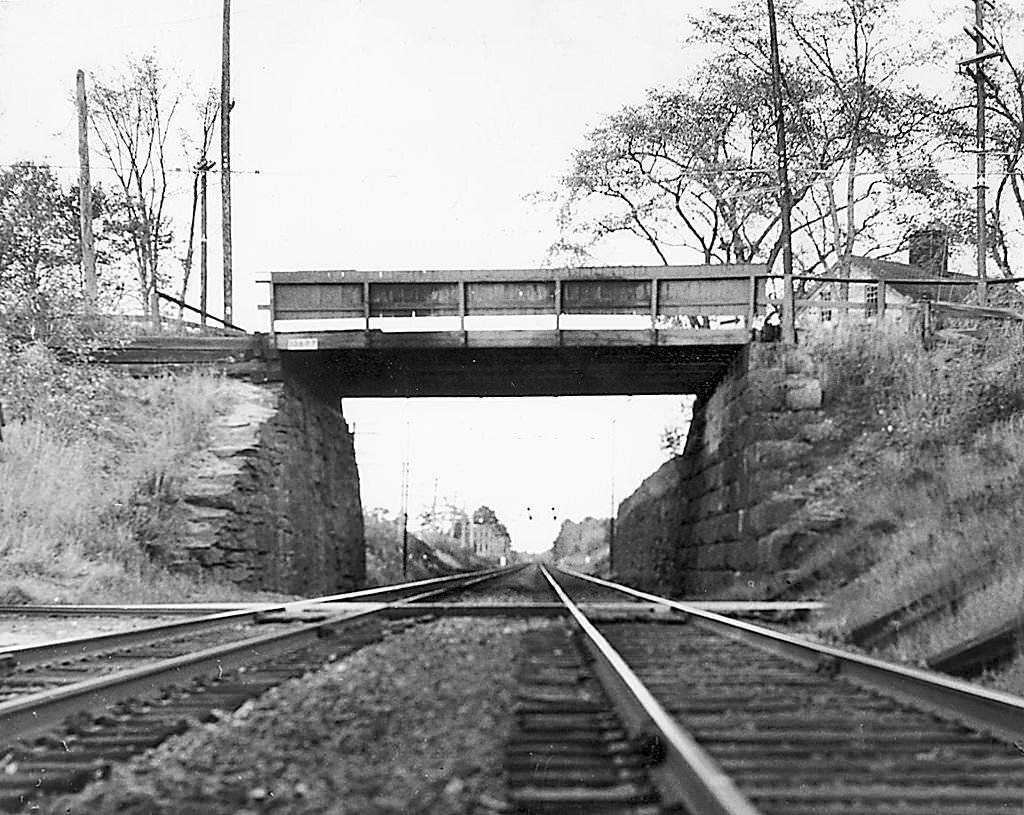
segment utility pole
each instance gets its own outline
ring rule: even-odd
[[[402,571],[403,579],[408,578],[408,526],[407,521],[408,501],[409,479],[409,461],[403,461],[402,472],[401,505],[402,543]]]
[[[974,151],[976,155],[976,223],[977,237],[976,258],[978,282],[978,300],[981,305],[987,304],[987,272],[986,265],[987,231],[986,213],[987,203],[986,152],[986,98],[984,64],[986,60],[1003,56],[996,44],[986,37],[984,29],[984,3],[988,0],[974,0],[975,10],[974,28],[963,29],[975,41],[975,55],[958,63],[974,79],[976,94],[976,141]]]
[[[785,124],[781,83],[781,72],[777,32],[776,14],[774,0],[767,0],[769,17],[772,78],[772,85],[776,118],[778,172],[780,187],[781,218],[783,249],[783,294],[782,341],[791,344],[796,343],[793,278],[792,231],[791,223],[792,195],[788,174],[788,157],[786,143]]]
[[[208,238],[207,225],[208,221],[207,198],[207,173],[216,165],[204,156],[199,166],[200,174],[200,302],[199,306],[201,313],[200,317],[201,325],[205,326],[207,322],[208,276]]]
[[[78,119],[79,185],[80,227],[81,249],[81,268],[87,305],[91,310],[97,307],[98,289],[95,261],[94,239],[92,227],[92,203],[88,140],[88,114],[84,71],[79,69],[76,74]]]
[[[231,207],[230,136],[230,115],[232,106],[230,87],[230,0],[223,0],[222,53],[222,72],[220,112],[221,120],[221,167],[223,266],[224,319],[226,323],[233,323]]]
[[[616,421],[614,415],[611,420],[610,465],[610,509],[608,531],[609,561],[609,569],[614,575],[615,529],[617,508],[616,501],[615,469],[616,463]]]
[[[976,183],[977,256],[977,272],[979,280],[978,294],[981,305],[987,304],[986,229],[987,181],[986,176],[986,131],[984,69],[980,61],[976,68],[976,143],[977,179]],[[978,33],[975,39],[977,55],[985,52],[982,33],[984,29],[983,0],[975,0],[975,23]]]

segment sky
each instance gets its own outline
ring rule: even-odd
[[[409,461],[410,524],[414,524],[421,509],[450,502],[471,512],[483,504],[491,507],[510,531],[514,547],[524,552],[548,548],[565,519],[578,521],[587,516],[604,517],[668,456],[660,449],[660,433],[666,424],[684,424],[690,415],[679,397],[592,397],[508,398],[359,399],[345,401],[344,408],[355,437],[364,506],[397,508],[400,503],[403,462]]]
[[[234,0],[232,20],[232,164],[236,323],[265,331],[266,286],[256,282],[272,269],[526,268],[540,266],[559,231],[549,198],[587,132],[625,104],[640,102],[649,88],[675,84],[702,54],[686,40],[694,5],[670,0]],[[398,508],[402,462],[411,459],[411,511],[433,502],[435,477],[442,496],[491,505],[510,528],[517,549],[547,547],[561,519],[605,514],[666,457],[657,444],[663,426],[680,423],[680,397],[537,400],[349,400],[344,411],[355,427],[364,503]],[[70,182],[77,172],[77,123],[73,102],[76,69],[109,78],[125,68],[128,57],[152,53],[166,70],[169,86],[183,90],[178,121],[187,129],[194,100],[220,81],[221,0],[0,0],[0,165],[24,159],[53,164]],[[596,264],[644,264],[657,261],[642,243],[603,246]],[[172,179],[171,207],[179,225],[185,225],[190,201],[190,160],[184,157]],[[211,177],[211,275],[220,270],[218,177]],[[109,184],[113,179],[94,152],[92,178]],[[536,506],[547,506],[548,522],[530,518]]]
[[[451,268],[539,266],[557,233],[551,206],[524,200],[533,193],[552,191],[586,132],[621,105],[642,100],[646,88],[674,82],[685,65],[686,6],[674,0],[583,0],[494,2],[489,0],[346,0],[235,0],[232,21],[232,138],[234,251],[239,320],[248,327],[260,325],[254,306],[266,292],[251,282],[266,270],[302,268]],[[77,160],[73,93],[76,68],[108,77],[122,69],[128,56],[153,52],[176,83],[190,82],[196,95],[220,81],[220,0],[89,0],[8,0],[0,7],[0,162],[27,157],[75,167]],[[183,218],[189,202],[190,177],[180,172],[174,202]],[[92,176],[102,182],[112,180],[96,155]],[[636,262],[651,261],[643,249],[630,252]],[[211,268],[219,268],[219,255],[212,244]]]

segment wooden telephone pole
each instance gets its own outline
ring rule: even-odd
[[[81,246],[81,266],[86,301],[89,308],[95,308],[97,304],[98,290],[95,261],[94,239],[92,227],[92,204],[88,139],[88,114],[84,72],[80,68],[76,74],[78,118],[78,144],[80,172],[79,179],[80,230]]]
[[[229,324],[233,323],[232,254],[230,142],[230,114],[232,109],[230,86],[230,0],[223,0],[222,53],[222,75],[220,113],[221,119],[221,183],[222,203],[223,279],[224,321]]]
[[[987,278],[986,259],[987,237],[986,209],[987,201],[986,158],[986,119],[985,115],[986,97],[984,66],[987,51],[984,33],[984,0],[975,0],[975,55],[974,76],[976,88],[976,212],[977,237],[976,258],[978,281],[978,300],[984,306],[987,302]]]
[[[768,0],[772,77],[772,83],[776,120],[778,174],[780,187],[780,193],[783,251],[783,292],[782,341],[789,344],[796,343],[793,275],[792,232],[791,222],[792,194],[789,182],[784,112],[781,84],[781,75],[775,7],[774,0]]]
[[[404,580],[408,577],[408,508],[409,486],[409,462],[407,459],[403,461],[402,472],[401,503],[401,520],[402,574]]]
[[[984,73],[984,65],[987,60],[1003,58],[998,44],[987,36],[984,27],[984,5],[991,0],[974,0],[975,18],[973,27],[965,27],[964,31],[975,41],[975,52],[973,56],[960,60],[959,65],[975,82],[976,98],[976,142],[973,150],[976,154],[976,222],[977,236],[976,257],[979,301],[983,306],[987,301],[987,271],[986,266],[987,232],[986,212],[987,202],[986,155],[986,84],[988,80]]]
[[[200,175],[200,303],[199,307],[201,312],[200,319],[201,325],[205,326],[207,322],[208,288],[208,240],[207,179],[208,171],[216,165],[204,157],[199,167]]]
[[[987,303],[986,237],[986,204],[987,192],[986,169],[986,135],[984,65],[980,62],[976,66],[976,146],[977,150],[976,215],[978,236],[977,241],[977,272],[979,280],[979,300],[982,305]],[[983,0],[975,0],[975,24],[979,35],[975,38],[977,54],[983,54],[986,48],[982,34],[984,27]]]

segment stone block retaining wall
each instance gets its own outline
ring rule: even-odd
[[[809,471],[816,445],[832,436],[832,424],[821,412],[822,391],[809,358],[799,350],[779,344],[751,344],[712,394],[697,398],[684,452],[666,463],[619,506],[611,568],[622,580],[651,590],[689,596],[753,593],[783,561],[789,537],[776,533],[805,500],[793,487],[794,482]]]
[[[323,594],[362,587],[365,577],[364,539],[359,484],[352,439],[341,411],[294,383],[255,386],[235,382],[232,387],[243,390],[233,409],[214,423],[212,445],[199,456],[181,489],[179,508],[184,526],[180,544],[168,558],[176,568],[205,571],[212,576],[248,588],[307,595]]]

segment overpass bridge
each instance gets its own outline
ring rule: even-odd
[[[270,277],[272,334],[140,339],[125,348],[111,350],[111,361],[144,366],[205,363],[233,373],[285,379],[267,442],[271,451],[259,478],[275,478],[282,497],[253,528],[252,537],[285,535],[289,564],[294,551],[309,549],[302,535],[293,534],[311,514],[309,506],[335,506],[347,483],[331,481],[354,461],[339,402],[346,397],[634,394],[697,394],[684,452],[665,464],[662,474],[620,506],[612,555],[615,571],[638,585],[697,595],[737,586],[772,585],[792,554],[790,538],[775,536],[803,501],[785,487],[815,461],[817,437],[832,444],[830,423],[821,416],[822,392],[812,361],[796,347],[780,343],[750,343],[753,318],[768,304],[764,266],[667,266],[547,270],[369,272],[365,271],[274,272]],[[323,552],[331,553],[338,535],[316,528],[307,531]],[[265,550],[282,546],[275,536]]]
[[[336,396],[511,396],[704,393],[711,390],[750,338],[752,320],[764,298],[764,265],[591,267],[560,269],[449,271],[278,271],[271,273],[271,323],[283,374],[309,381]]]

